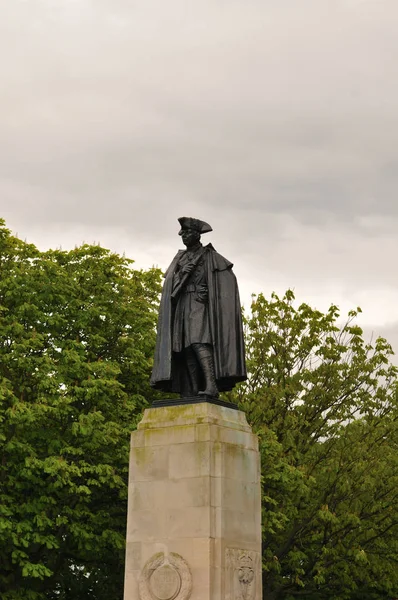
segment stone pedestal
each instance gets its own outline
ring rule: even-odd
[[[147,409],[137,431],[132,433],[130,463],[125,588],[124,600],[257,600],[261,600],[261,521],[260,466],[257,438],[252,434],[243,412],[229,408],[207,403]]]

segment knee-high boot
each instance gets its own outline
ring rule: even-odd
[[[190,347],[185,350],[186,358],[186,362],[189,376],[189,380],[190,386],[189,395],[196,396],[198,395],[199,387],[199,379],[200,377],[198,360],[195,351]]]
[[[204,395],[212,397],[218,397],[219,394],[215,377],[213,353],[212,347],[208,344],[193,344],[192,346],[195,352],[204,375],[205,381],[205,390],[200,392],[199,395]]]

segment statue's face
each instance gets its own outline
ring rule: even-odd
[[[185,246],[189,248],[193,246],[199,242],[200,238],[200,233],[192,229],[184,228],[179,233]]]

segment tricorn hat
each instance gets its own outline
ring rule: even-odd
[[[212,231],[212,227],[207,223],[201,220],[195,218],[189,217],[182,217],[178,219],[182,229],[192,229],[202,234]]]

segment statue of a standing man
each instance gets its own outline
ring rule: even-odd
[[[230,262],[217,253],[211,244],[201,245],[201,234],[212,231],[210,225],[198,219],[183,216],[179,220],[181,227],[179,234],[186,247],[186,251],[179,251],[166,272],[160,307],[155,356],[151,384],[154,388],[168,392],[177,392],[183,397],[202,396],[212,398],[218,397],[219,392],[231,390],[236,383],[246,379],[246,373],[241,312],[237,282]]]

